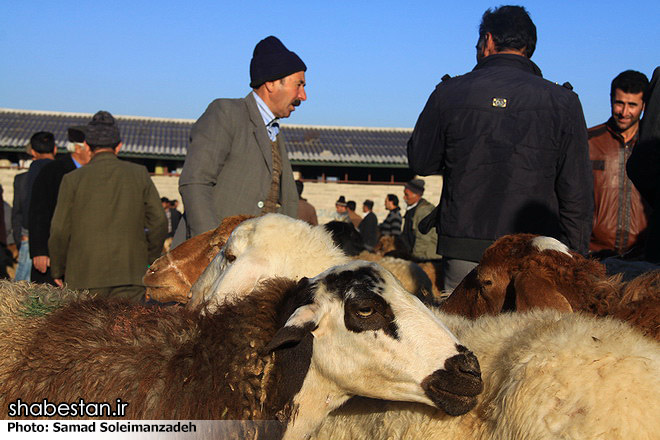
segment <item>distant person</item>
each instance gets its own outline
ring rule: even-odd
[[[279,120],[288,117],[307,97],[305,90],[305,64],[295,53],[289,50],[275,36],[269,36],[256,44],[250,64],[250,86],[252,90],[244,99],[218,99],[212,102],[204,113],[192,127],[191,140],[179,182],[179,188],[185,207],[186,222],[191,235],[196,235],[217,227],[225,217],[241,214],[257,215],[273,212],[278,212],[295,218],[297,214],[298,200],[291,167],[284,144],[278,135],[280,130]],[[177,233],[173,246],[179,241]]]
[[[611,116],[606,123],[589,128],[589,145],[594,187],[594,210],[593,227],[589,247],[594,256],[605,257],[616,255],[621,256],[630,252],[641,254],[644,246],[643,235],[647,227],[650,208],[642,199],[640,194],[626,174],[626,163],[638,142],[640,118],[644,109],[644,103],[649,82],[645,74],[632,70],[628,70],[621,73],[612,81],[610,93]],[[636,253],[633,248],[640,249]]]
[[[335,212],[332,218],[333,221],[339,221],[349,223],[351,223],[347,208],[347,202],[344,196],[342,194],[338,199],[335,204]]]
[[[404,189],[404,200],[407,204],[407,208],[404,217],[403,231],[401,236],[411,255],[418,260],[434,260],[442,258],[436,253],[437,245],[437,234],[433,229],[424,234],[419,229],[419,223],[430,214],[435,209],[434,205],[423,198],[425,183],[422,179],[413,179],[406,183]]]
[[[542,78],[541,71],[531,60],[537,41],[536,27],[524,7],[507,5],[487,10],[482,16],[476,48],[477,64],[471,72],[454,78],[445,78],[434,90],[419,117],[407,147],[409,167],[414,173],[424,176],[442,173],[443,177],[442,195],[434,224],[438,235],[437,253],[442,256],[442,291],[449,292],[478,264],[484,250],[504,234],[526,232],[555,237],[577,252],[586,255],[592,225],[593,203],[593,184],[588,153],[587,132],[580,101],[568,84],[564,87]]]
[[[64,175],[88,163],[91,158],[91,152],[84,142],[84,133],[75,127],[70,127],[68,131],[68,144],[67,149],[71,154],[47,163],[35,179],[33,187],[29,210],[29,247],[32,260],[31,281],[56,285],[50,271],[50,260],[48,246],[52,218],[55,210],[60,184]]]
[[[650,204],[653,209],[649,223],[645,251],[645,260],[655,263],[660,265],[660,67],[655,68],[648,91],[644,114],[640,128],[639,141],[632,153],[627,163],[627,169],[628,175],[644,199]]]
[[[11,222],[10,217],[11,213],[9,211],[9,219],[7,215],[7,209],[11,210],[10,206],[3,200],[3,189],[0,184],[0,278],[7,279],[11,278],[9,271],[13,271],[14,261],[14,257],[9,247],[9,238],[11,234],[7,234],[8,226],[11,230]],[[13,243],[13,236],[11,239],[11,243]]]
[[[356,212],[356,202],[351,200],[346,202],[346,207],[347,211],[350,221],[357,230],[359,228],[358,227],[361,221],[362,221],[362,217],[358,214]]]
[[[13,201],[11,222],[12,224],[12,231],[17,249],[17,264],[14,276],[14,281],[30,281],[31,269],[31,260],[29,252],[29,239],[27,231],[23,226],[23,215],[28,216],[23,205],[27,174],[27,171],[15,175],[13,183]]]
[[[364,246],[367,250],[372,251],[377,243],[378,241],[378,222],[377,217],[373,211],[374,202],[368,199],[363,202],[362,209],[365,215],[359,224],[358,229],[362,238]]]
[[[105,298],[123,298],[136,302],[143,302],[145,289],[141,281],[147,266],[160,256],[167,230],[167,221],[156,189],[145,167],[118,159],[117,154],[122,146],[119,130],[112,115],[105,111],[99,111],[83,129],[85,136],[85,144],[92,150],[92,158],[87,165],[65,175],[62,180],[57,203],[51,226],[51,233],[48,245],[51,261],[51,272],[58,286],[66,283],[70,289],[87,289],[95,296]]]
[[[387,194],[384,204],[388,213],[384,221],[379,226],[379,230],[382,235],[398,236],[401,234],[402,218],[400,211],[398,197],[394,194]]]
[[[16,176],[14,182],[14,203],[15,211],[13,220],[19,221],[21,225],[14,225],[15,230],[20,230],[18,267],[16,271],[15,280],[22,280],[31,281],[32,260],[30,255],[29,234],[29,221],[30,205],[32,197],[32,191],[36,178],[44,167],[49,163],[53,161],[57,150],[53,133],[42,131],[34,134],[31,138],[28,148],[28,153],[34,158],[27,172]]]
[[[161,197],[160,199],[162,208],[167,220],[167,238],[173,237],[174,233],[172,222],[171,212],[170,208],[171,208],[170,200],[166,197]]]
[[[179,224],[182,218],[182,213],[178,210],[178,206],[179,202],[175,199],[171,199],[169,203],[169,209],[172,228],[172,232],[171,236],[173,236],[178,227]]]
[[[299,198],[298,205],[297,218],[303,220],[308,223],[314,226],[318,226],[318,220],[316,211],[314,206],[301,196],[304,189],[304,183],[299,180],[295,181],[297,191]]]

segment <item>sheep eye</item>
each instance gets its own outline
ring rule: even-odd
[[[366,318],[374,314],[375,311],[373,307],[365,307],[357,309],[356,313],[359,317],[364,318]]]
[[[225,257],[228,262],[234,262],[236,260],[236,256],[232,255],[234,254],[225,253]]]

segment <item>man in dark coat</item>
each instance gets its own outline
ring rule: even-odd
[[[365,215],[361,222],[359,223],[358,228],[363,240],[365,248],[370,251],[373,250],[378,241],[378,222],[377,217],[373,211],[374,202],[371,200],[364,200],[362,209]]]
[[[632,153],[627,163],[627,169],[628,175],[643,197],[651,206],[653,210],[649,223],[647,234],[647,242],[645,252],[645,259],[651,262],[660,263],[660,67],[655,68],[648,91],[648,96],[645,108],[645,113],[641,123],[639,143]]]
[[[501,235],[519,232],[536,233],[555,237],[579,253],[586,253],[592,226],[593,198],[586,125],[578,96],[569,89],[543,79],[539,68],[530,60],[536,45],[536,28],[523,6],[503,6],[483,13],[477,48],[477,64],[471,73],[441,81],[431,95],[417,122],[408,146],[408,159],[411,170],[420,175],[443,174],[442,197],[437,211],[438,253],[443,256],[443,290],[450,291],[478,263],[484,250]]]
[[[28,148],[28,152],[34,159],[27,172],[15,176],[14,185],[14,215],[11,220],[13,224],[15,219],[19,224],[12,226],[18,236],[19,250],[18,265],[15,280],[23,280],[30,281],[32,263],[29,246],[29,217],[32,192],[35,180],[46,165],[54,160],[57,150],[53,133],[42,131],[34,134],[31,138]]]
[[[32,260],[31,281],[56,285],[50,273],[50,260],[48,248],[48,240],[50,236],[51,221],[55,210],[59,188],[64,175],[88,163],[91,157],[91,152],[84,142],[84,133],[80,130],[73,127],[68,130],[69,145],[67,147],[71,154],[55,160],[45,165],[35,180],[32,191],[28,221],[30,234],[29,239],[29,247]]]
[[[92,158],[87,165],[65,175],[62,180],[55,211],[51,224],[51,232],[48,247],[50,254],[52,275],[58,285],[62,285],[63,279],[71,289],[87,289],[94,295],[100,297],[122,297],[137,302],[143,301],[145,289],[141,281],[147,266],[160,256],[167,231],[167,221],[156,189],[145,167],[118,159],[117,154],[121,146],[119,131],[111,114],[103,110],[95,114],[91,122],[83,128],[86,143],[92,151]]]

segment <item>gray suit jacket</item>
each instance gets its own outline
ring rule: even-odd
[[[188,225],[193,236],[217,227],[224,217],[240,214],[259,215],[269,192],[272,179],[272,162],[271,143],[254,97],[250,93],[245,99],[218,99],[212,102],[194,125],[191,132],[191,140],[179,182],[179,190],[183,200]],[[282,141],[280,141],[280,151],[282,159],[282,176],[280,189],[281,213],[296,218],[297,214],[298,197],[289,160]]]

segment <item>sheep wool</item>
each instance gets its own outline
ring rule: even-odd
[[[452,418],[438,410],[420,405],[355,398],[327,418],[314,438],[318,440],[361,439],[490,440],[498,439],[517,440],[565,439],[654,440],[660,431],[660,344],[617,320],[574,313],[535,310],[531,312],[482,317],[474,321],[437,312],[439,317],[459,339],[474,351],[480,362],[485,388],[473,410],[463,416]]]

